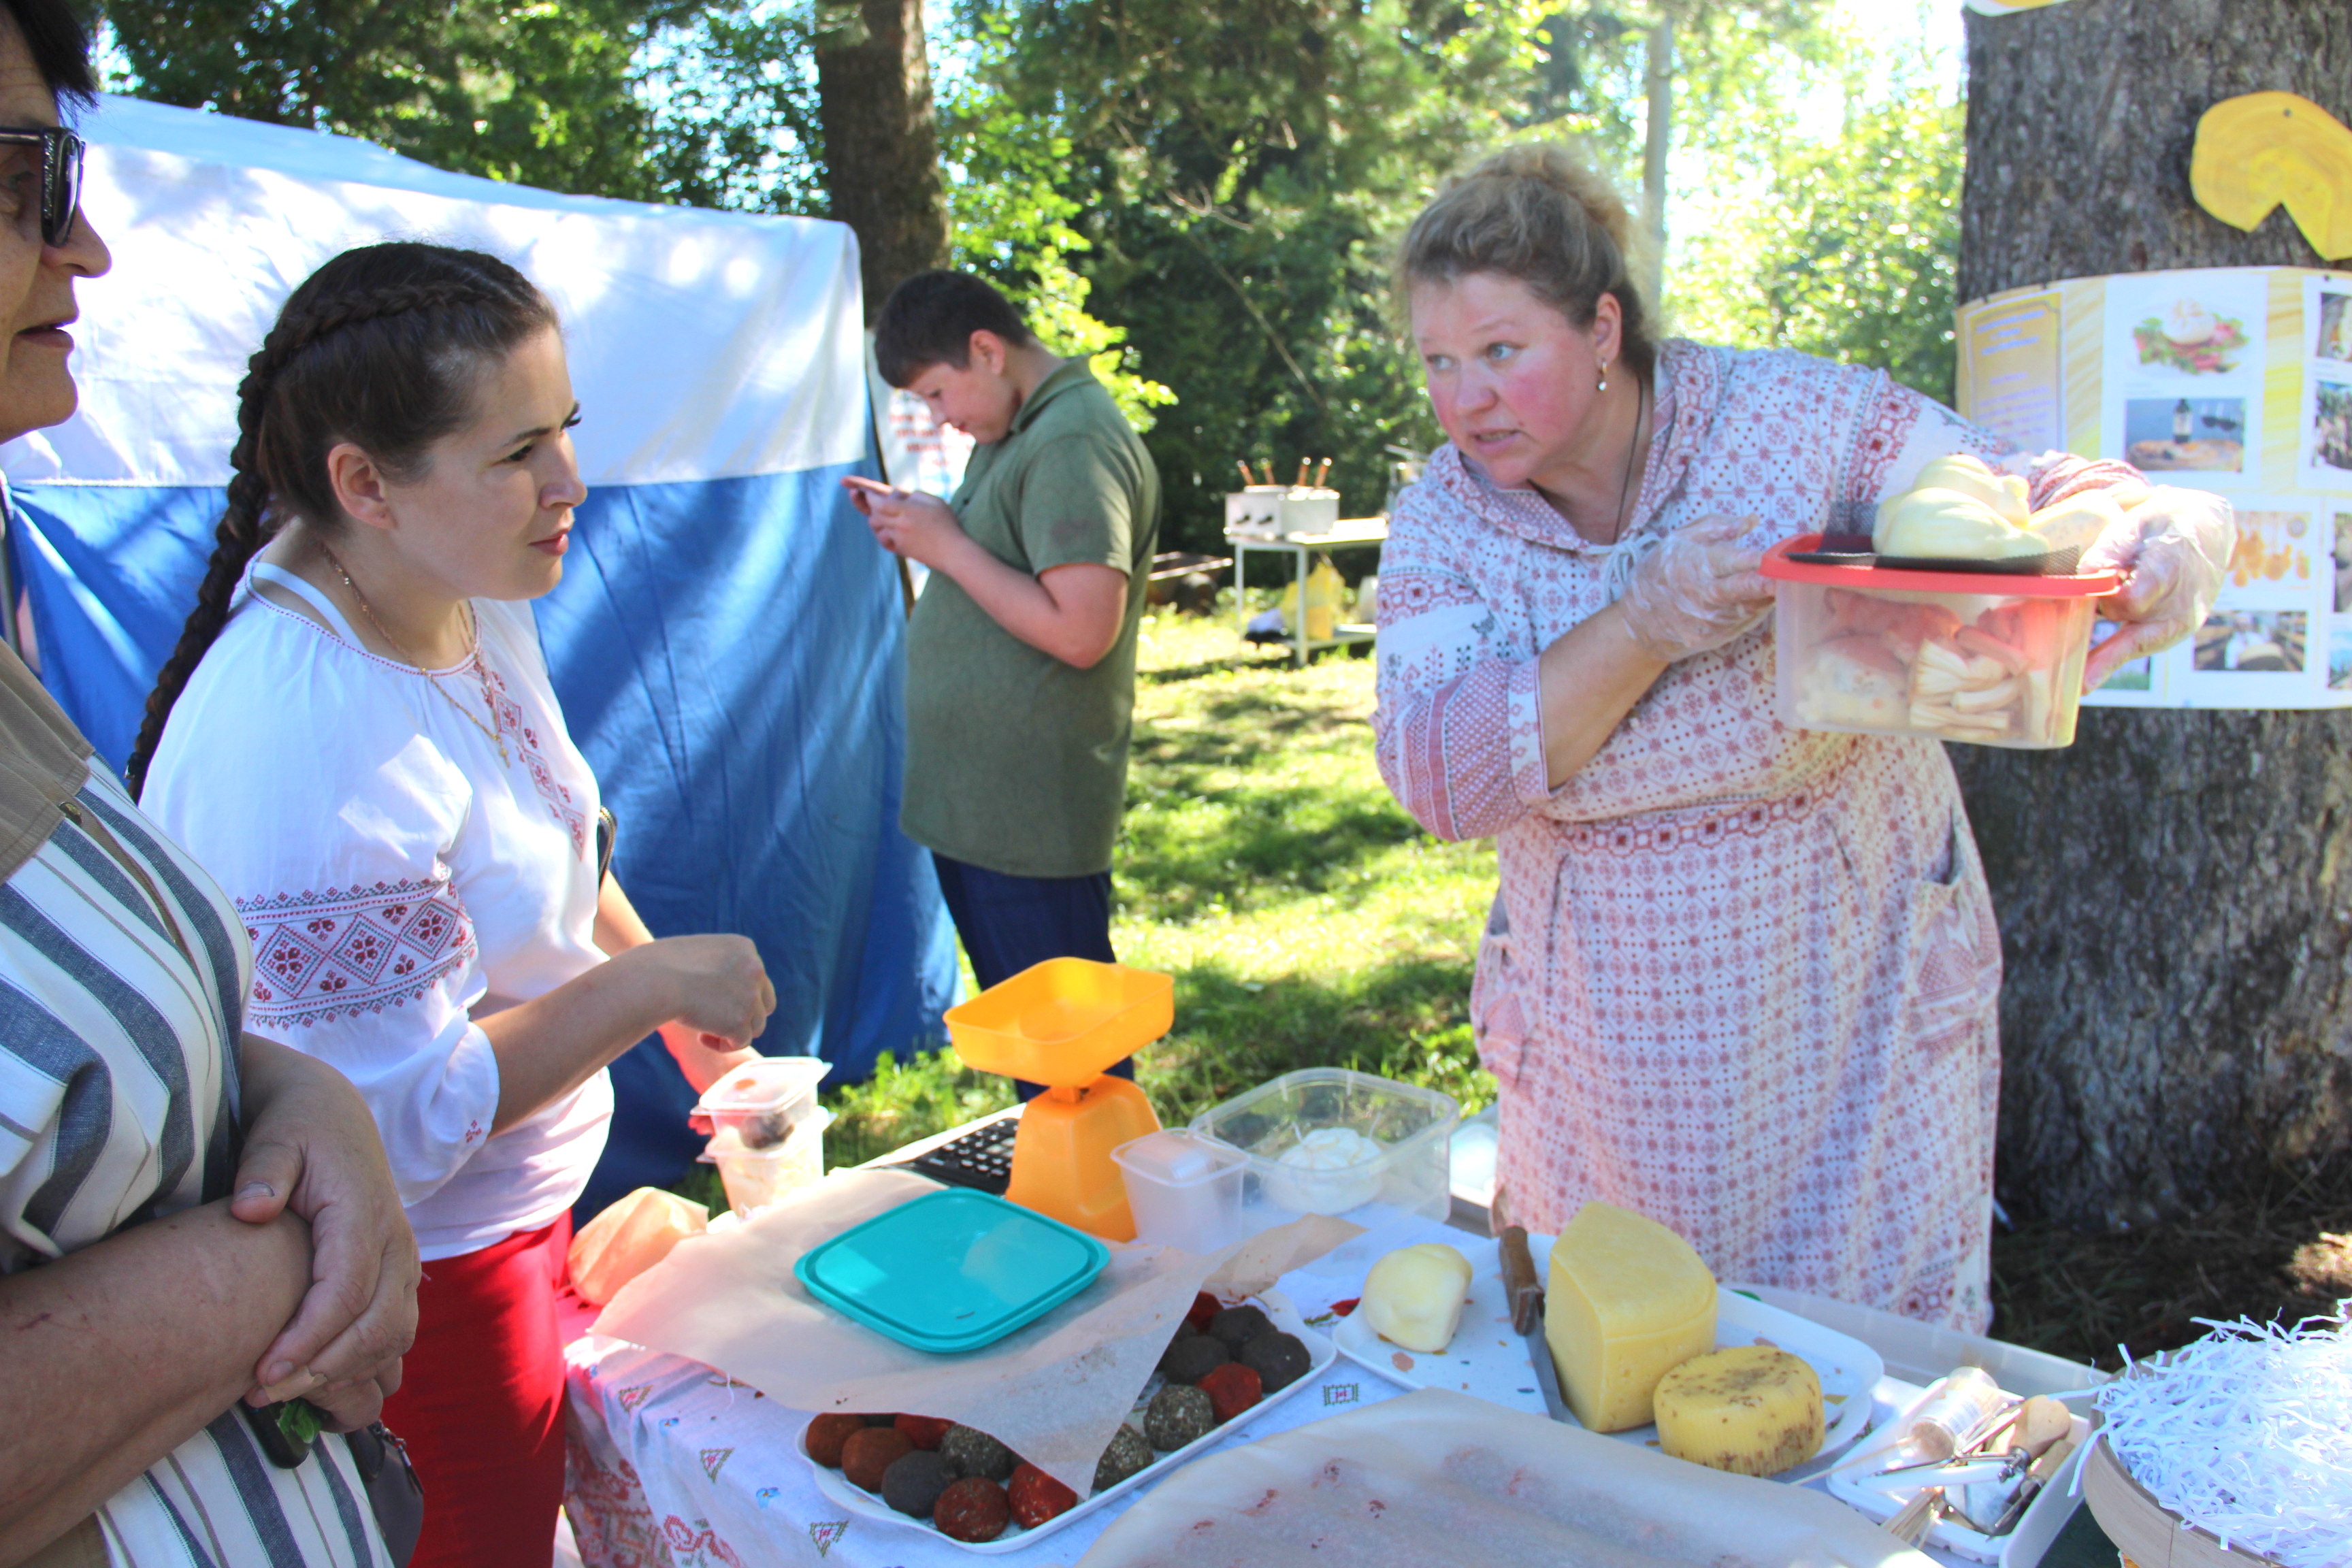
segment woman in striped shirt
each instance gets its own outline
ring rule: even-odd
[[[337,1431],[373,1422],[414,1331],[417,1255],[366,1105],[332,1068],[240,1030],[252,959],[235,906],[202,869],[148,824],[20,659],[0,647],[0,1565],[389,1565],[352,1447],[328,1437],[283,1468],[267,1455],[286,1448],[237,1409],[301,1396]],[[86,101],[94,89],[85,37],[64,0],[0,0],[0,303],[10,336],[0,367],[0,440],[64,420],[76,402],[67,365],[75,280],[104,272],[109,253],[76,210],[80,145],[58,132],[58,95]]]

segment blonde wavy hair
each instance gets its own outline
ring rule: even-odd
[[[1623,357],[1645,375],[1654,368],[1656,348],[1646,305],[1631,270],[1642,245],[1625,205],[1608,180],[1576,153],[1560,144],[1520,144],[1494,152],[1444,182],[1434,199],[1416,217],[1402,240],[1397,259],[1397,287],[1401,303],[1417,282],[1452,282],[1466,274],[1487,272],[1516,279],[1580,329],[1591,326],[1601,296],[1614,295],[1621,309]]]

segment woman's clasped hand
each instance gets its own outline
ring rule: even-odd
[[[1760,528],[1760,519],[1750,516],[1704,516],[1651,544],[1636,560],[1619,601],[1628,634],[1642,652],[1660,663],[1670,663],[1725,646],[1754,628],[1771,612],[1773,589],[1759,570],[1762,550],[1741,542]]]

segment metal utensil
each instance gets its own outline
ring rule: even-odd
[[[1536,1380],[1550,1419],[1570,1425],[1580,1425],[1568,1408],[1559,1389],[1557,1371],[1544,1330],[1543,1305],[1544,1292],[1537,1276],[1525,1228],[1514,1225],[1505,1228],[1499,1239],[1503,1279],[1512,1308],[1513,1328],[1523,1335]]]

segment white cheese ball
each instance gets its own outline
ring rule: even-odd
[[[1265,1178],[1266,1195],[1275,1203],[1296,1213],[1339,1215],[1378,1198],[1382,1185],[1382,1145],[1351,1129],[1333,1127],[1311,1131],[1280,1156]]]
[[[1471,1265],[1456,1248],[1444,1243],[1424,1243],[1392,1251],[1378,1261],[1370,1271],[1358,1310],[1380,1336],[1408,1350],[1429,1353],[1442,1352],[1454,1336],[1465,1309],[1472,1276]]]

